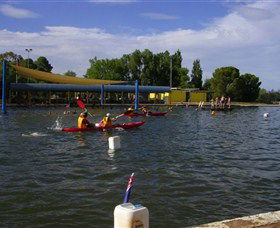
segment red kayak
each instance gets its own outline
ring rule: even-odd
[[[99,126],[99,127],[82,128],[63,128],[62,131],[69,132],[79,132],[90,131],[94,131],[108,129],[121,128],[125,129],[136,128],[144,124],[146,122],[130,122],[128,123],[117,124],[110,126],[112,127],[107,127],[107,128]]]
[[[146,114],[142,113],[124,113],[123,116],[133,117],[142,116],[163,116],[167,114],[167,112],[150,112]]]

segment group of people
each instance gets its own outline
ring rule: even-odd
[[[99,123],[95,124],[89,122],[87,118],[88,116],[88,112],[86,108],[79,116],[78,119],[78,128],[84,128],[97,127],[110,128],[112,126],[112,122],[116,120],[116,118],[111,117],[111,114],[109,113],[108,112],[104,118],[103,116],[103,118]]]
[[[112,117],[110,113],[107,113],[99,123],[94,124],[89,122],[87,118],[88,116],[88,112],[86,108],[84,108],[84,111],[79,115],[78,120],[78,128],[83,128],[96,127],[109,128],[111,127],[113,122],[117,120],[118,117],[123,116],[121,115],[120,115],[116,117]],[[132,108],[134,107],[129,107],[124,114],[128,114],[133,113],[136,111]],[[141,110],[144,114],[149,114],[149,112],[145,106],[143,106],[142,105]]]
[[[229,108],[230,110],[231,106],[231,98],[229,96],[227,97],[222,96],[220,99],[220,97],[216,97],[215,101],[214,99],[211,99],[211,109],[215,109],[219,108],[222,109]]]
[[[136,111],[132,106],[130,107],[126,110],[124,114],[131,114],[136,112]],[[142,114],[147,114],[151,113],[147,110],[146,106],[142,106],[141,109],[141,111],[144,113]]]

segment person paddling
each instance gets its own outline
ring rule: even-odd
[[[148,115],[152,112],[150,111],[148,111],[146,107],[147,106],[142,106],[141,108],[142,112],[146,115]]]
[[[99,126],[106,128],[108,128],[112,127],[112,122],[116,120],[116,118],[111,117],[111,115],[112,114],[108,113],[106,115],[99,124]]]
[[[94,125],[90,123],[87,119],[88,113],[86,109],[85,111],[80,114],[78,120],[78,128],[86,128],[93,127]]]
[[[125,114],[130,114],[134,112],[134,110],[132,106],[128,108],[126,112],[125,110]]]

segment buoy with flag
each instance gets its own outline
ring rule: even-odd
[[[133,184],[134,178],[134,173],[132,173],[129,179],[125,194],[125,196],[123,200],[123,204],[121,204],[115,207],[114,214],[114,228],[125,228],[138,227],[149,228],[149,212],[147,208],[139,204],[134,205],[131,203],[129,203],[129,200]]]
[[[134,173],[132,173],[129,180],[126,191],[125,196],[123,202],[124,203],[128,203],[129,201],[130,194],[132,189],[132,186],[134,178]]]

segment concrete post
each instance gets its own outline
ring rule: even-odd
[[[104,103],[104,99],[105,101],[104,96],[104,85],[101,85],[101,105],[105,104]]]
[[[7,61],[5,60],[3,61],[2,70],[2,113],[5,114],[6,114],[6,88],[7,90],[6,81],[7,65]]]
[[[137,110],[138,110],[139,96],[139,84],[137,79],[135,82],[135,105],[134,109]]]

